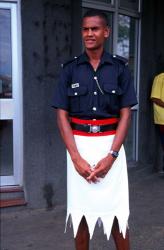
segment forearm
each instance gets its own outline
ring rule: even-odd
[[[122,110],[121,108],[120,114],[120,118],[118,126],[116,132],[111,149],[115,151],[119,151],[121,147],[124,142],[127,135],[128,129],[130,124],[131,116],[131,109],[129,108],[123,108]]]
[[[73,162],[74,166],[76,170],[82,177],[88,181],[87,178],[91,173],[92,171],[88,162],[84,159],[83,159],[78,151],[74,137],[72,132],[72,128],[71,128],[69,119],[68,112],[64,111],[65,110],[58,109],[57,112],[57,121],[60,132],[63,140],[70,155]],[[92,181],[96,183],[97,179],[95,176]]]
[[[152,101],[157,105],[164,108],[164,102],[160,99],[156,98],[152,98]]]
[[[73,160],[79,159],[80,155],[77,148],[72,131],[72,128],[71,128],[68,114],[69,113],[63,110],[58,109],[57,112],[57,122],[60,132],[60,133],[68,151],[69,152],[72,159]]]

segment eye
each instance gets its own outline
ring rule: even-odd
[[[89,29],[85,27],[84,28],[83,26],[82,31],[88,31]]]
[[[98,31],[99,29],[99,27],[94,27],[93,26],[92,31]]]

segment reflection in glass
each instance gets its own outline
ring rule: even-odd
[[[131,123],[128,131],[128,136],[126,138],[124,145],[125,146],[126,156],[128,161],[133,161],[135,159],[135,155],[134,155],[136,150],[135,145],[135,138],[136,132],[135,134],[136,128],[136,111],[132,111]]]
[[[11,50],[11,14],[10,10],[6,9],[0,9],[0,98],[12,98],[12,76],[11,78],[12,72],[12,66],[11,59],[12,61]]]
[[[13,125],[11,120],[0,120],[0,175],[3,176],[9,176],[13,175]]]
[[[120,0],[120,7],[127,9],[132,10],[138,11],[139,4],[139,0]]]
[[[113,34],[111,31],[109,38],[106,40],[105,45],[106,46],[104,46],[106,51],[112,53],[113,49],[113,43],[112,45],[113,38]],[[112,32],[113,28],[113,22],[112,21],[113,17],[112,13],[103,11],[104,12],[105,12],[108,18],[109,26]]]
[[[95,1],[99,1],[97,2],[103,3],[112,4],[113,1],[111,0],[93,0]]]
[[[117,51],[117,55],[118,54],[128,59],[129,63],[129,66],[132,72],[133,77],[134,75],[135,66],[136,52],[136,40],[137,30],[136,19],[128,16],[123,15],[119,15],[119,19],[118,22],[119,24],[118,31]]]

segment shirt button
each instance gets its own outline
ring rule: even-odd
[[[94,91],[94,95],[97,95],[97,93],[98,92]]]
[[[77,95],[79,93],[75,92],[74,95]]]
[[[95,111],[98,109],[95,107],[93,107],[92,110]]]

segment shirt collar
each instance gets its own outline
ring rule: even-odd
[[[109,64],[113,64],[113,59],[112,55],[104,50],[104,51],[101,58],[100,64],[109,63]],[[86,53],[85,51],[78,59],[77,64],[82,64],[88,62],[89,62],[89,58],[87,54]]]
[[[85,51],[84,53],[79,56],[77,62],[77,64],[82,64],[90,61],[89,60],[89,59]]]

